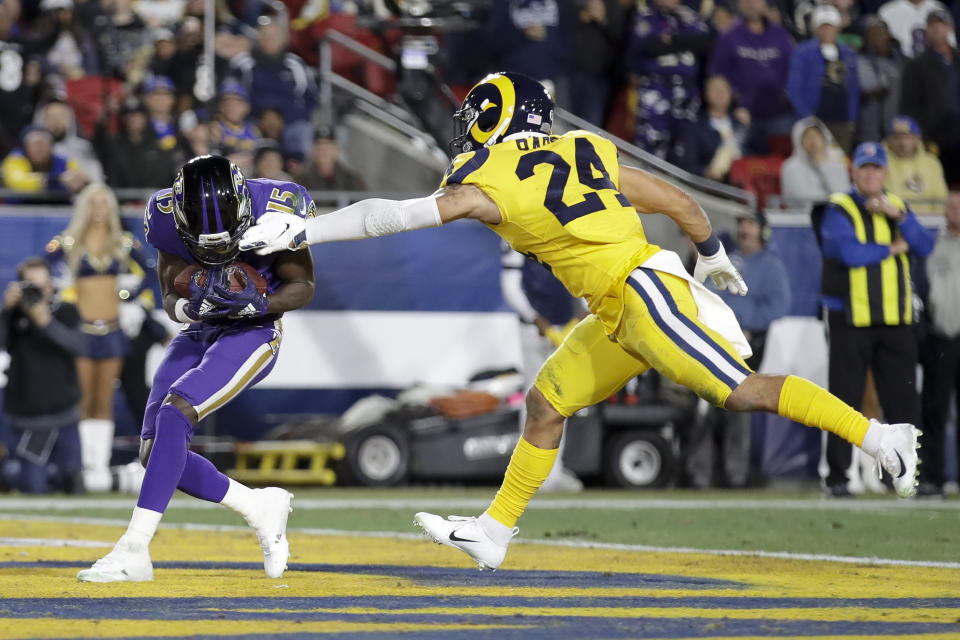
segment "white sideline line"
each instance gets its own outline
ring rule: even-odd
[[[552,510],[584,509],[627,510],[657,509],[662,510],[694,509],[701,510],[807,510],[820,511],[899,512],[905,510],[960,511],[960,501],[954,500],[945,501],[903,500],[891,497],[887,500],[873,500],[853,501],[816,499],[754,500],[663,499],[659,498],[611,499],[571,498],[549,499],[534,499],[527,509]],[[295,506],[301,509],[324,510],[353,509],[436,509],[440,510],[458,508],[483,509],[489,505],[489,498],[330,498],[305,498],[295,500]],[[55,511],[85,509],[132,509],[135,500],[132,495],[128,500],[88,498],[68,499],[40,499],[0,498],[0,510],[39,511]],[[190,498],[173,498],[170,508],[199,510],[220,508],[220,505]]]
[[[925,567],[951,569],[960,569],[960,562],[923,561],[903,560],[874,557],[861,557],[752,550],[734,550],[700,549],[688,547],[667,547],[572,540],[521,539],[517,543],[557,547],[601,549],[608,550],[727,556],[758,557],[792,560],[892,566]],[[317,528],[290,528],[287,532],[313,535],[410,540],[427,539],[424,534],[403,532],[357,531]],[[38,516],[27,514],[0,514],[0,520],[26,520],[88,525],[115,526],[122,527],[128,524],[128,520],[97,518]],[[181,524],[161,524],[160,529],[169,529],[211,531],[247,531],[250,527],[233,525]]]
[[[39,516],[34,514],[0,513],[0,521],[33,521],[98,526],[110,526],[125,527],[129,524],[129,520],[110,518]],[[403,539],[419,539],[422,534],[401,532],[359,531],[342,530],[321,528],[288,528],[289,532],[319,535]],[[228,525],[193,523],[161,523],[158,528],[172,530],[213,531],[248,531],[250,526],[240,525]],[[114,543],[103,543],[110,547]]]
[[[76,547],[83,548],[112,547],[113,543],[89,540],[78,540],[47,538],[26,538],[0,537],[0,547],[22,547],[27,546],[34,547],[38,546],[45,547]]]

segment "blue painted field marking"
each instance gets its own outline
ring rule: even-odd
[[[463,566],[435,567],[426,558],[419,566],[395,565],[397,541],[364,554],[352,540],[333,554],[308,544],[303,560],[341,559],[352,563],[294,562],[283,586],[263,579],[260,562],[235,562],[230,552],[218,542],[199,556],[215,559],[207,562],[157,561],[157,582],[143,585],[86,585],[74,582],[75,570],[89,565],[88,552],[56,549],[30,550],[26,556],[8,550],[0,567],[0,590],[8,591],[0,602],[0,640],[14,637],[16,629],[29,628],[32,635],[67,638],[118,635],[136,638],[202,634],[258,640],[316,637],[325,633],[361,640],[440,640],[462,635],[464,640],[520,640],[658,638],[802,638],[806,636],[915,637],[960,640],[960,593],[948,587],[956,572],[901,570],[915,581],[879,591],[868,586],[871,575],[893,577],[894,569],[822,567],[843,581],[835,592],[850,597],[824,597],[800,564],[712,559],[667,558],[643,555],[599,555],[590,562],[589,550],[569,550],[570,557],[520,565],[536,570],[506,569],[491,574]],[[899,598],[861,597],[872,593],[911,596]],[[57,596],[11,598],[11,594]],[[169,547],[166,558],[178,558]],[[923,574],[936,582],[924,584]],[[136,598],[138,592],[156,597]]]
[[[892,598],[760,597],[756,586],[738,581],[689,576],[597,571],[502,570],[491,574],[465,568],[379,564],[294,563],[288,576],[291,586],[303,587],[311,574],[328,582],[340,575],[387,577],[403,581],[356,595],[201,597],[128,597],[138,586],[125,586],[121,591],[126,597],[84,597],[84,585],[71,590],[73,597],[39,598],[4,598],[0,604],[0,627],[15,628],[20,620],[48,620],[58,631],[44,636],[70,638],[70,624],[89,633],[91,621],[123,625],[125,637],[147,638],[158,632],[157,620],[172,633],[203,621],[217,620],[217,640],[229,637],[255,639],[312,637],[316,634],[261,632],[272,624],[367,625],[377,629],[336,634],[337,640],[447,639],[454,633],[466,640],[521,640],[653,638],[792,638],[853,635],[872,637],[927,636],[939,639],[960,640],[960,597]],[[49,570],[64,570],[64,577],[88,563],[79,561],[0,562],[4,577],[22,581],[28,594],[30,582],[49,579]],[[260,562],[155,562],[157,569],[169,570],[261,572]],[[551,596],[514,595],[518,589],[548,589]],[[476,595],[461,595],[455,587],[469,587]],[[418,595],[402,595],[410,587],[416,587]],[[31,578],[31,573],[44,570],[48,574]],[[941,610],[925,617],[923,610]],[[726,589],[731,595],[712,595]],[[650,594],[664,589],[664,597]],[[635,596],[629,590],[643,590]]]
[[[500,615],[473,611],[460,600],[471,600],[473,607],[488,605],[487,598],[407,598],[403,603],[406,609],[415,608],[418,600],[423,607],[444,608],[443,612],[418,613],[407,610],[394,613],[378,598],[321,598],[14,598],[4,600],[4,619],[33,618],[127,620],[131,622],[130,635],[138,638],[136,621],[174,621],[207,620],[214,616],[225,625],[238,622],[273,621],[373,623],[389,625],[423,625],[415,637],[423,637],[432,625],[468,624],[479,628],[458,630],[457,634],[472,639],[515,638],[554,638],[701,637],[784,637],[862,635],[877,637],[927,634],[939,638],[960,633],[960,624],[869,620],[820,621],[813,619],[781,619],[773,609],[769,618],[728,618],[719,610],[716,617],[619,617],[591,616],[588,609],[581,615],[528,615],[521,609]],[[357,637],[384,639],[396,637],[396,630],[386,628],[382,631]],[[338,601],[353,601],[351,607],[364,607],[364,612],[336,611]],[[499,624],[519,628],[492,630],[478,627],[484,624]],[[543,606],[546,600],[534,599],[528,606]],[[250,634],[249,637],[266,638],[274,634]]]
[[[340,609],[369,608],[374,597],[375,608],[387,611],[441,606],[453,610],[483,607],[502,607],[559,609],[580,608],[687,608],[729,610],[826,609],[856,607],[866,609],[957,609],[960,615],[960,598],[817,598],[714,596],[638,596],[632,595],[612,596],[579,595],[572,593],[568,596],[533,597],[495,594],[487,595],[391,595],[239,597],[208,597],[16,598],[5,598],[2,616],[13,613],[17,617],[46,616],[55,610],[57,616],[71,617],[66,612],[75,611],[78,617],[86,617],[89,608],[116,607],[118,615],[108,617],[126,618],[125,612],[136,611],[138,618],[167,617],[178,619],[186,614],[179,606],[169,609],[169,602],[187,603],[197,610],[215,609],[220,610],[295,611],[315,609]]]
[[[311,563],[289,563],[288,571],[295,571],[387,576],[410,580],[421,586],[487,586],[561,588],[575,589],[580,588],[695,589],[744,589],[747,585],[733,581],[692,576],[593,571],[503,570],[492,573],[480,573],[475,569],[423,566]],[[263,564],[251,562],[177,562],[153,562],[155,569],[223,570],[260,570]],[[84,568],[88,563],[73,561],[35,561],[31,562],[0,562],[0,569],[39,568]]]

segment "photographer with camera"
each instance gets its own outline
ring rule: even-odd
[[[32,257],[21,262],[17,269],[18,281],[9,283],[4,291],[0,321],[0,343],[10,355],[4,404],[5,419],[19,437],[16,454],[21,466],[18,488],[25,493],[42,493],[48,490],[48,464],[57,465],[56,488],[69,493],[83,492],[78,428],[80,392],[75,362],[83,347],[83,337],[79,329],[80,318],[75,305],[55,301],[50,267],[43,258]]]

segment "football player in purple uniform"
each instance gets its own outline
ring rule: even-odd
[[[238,511],[255,531],[263,551],[265,571],[270,578],[281,578],[289,555],[286,526],[292,494],[280,488],[251,489],[221,474],[209,460],[187,449],[197,422],[267,376],[274,365],[282,336],[281,314],[308,304],[313,295],[313,266],[308,248],[288,254],[259,256],[251,252],[239,253],[238,242],[245,230],[264,214],[279,212],[307,217],[315,216],[315,205],[303,187],[294,183],[260,179],[246,180],[235,164],[220,156],[199,156],[188,161],[180,170],[172,187],[152,194],[145,211],[146,240],[160,252],[157,266],[166,314],[185,325],[171,342],[156,373],[142,425],[140,458],[146,470],[139,498],[127,530],[109,554],[78,574],[78,580],[91,582],[146,581],[154,578],[148,547],[175,489]],[[246,285],[242,291],[231,291],[229,274],[235,261],[247,262],[267,280],[267,294],[260,293],[253,278],[245,278]],[[174,286],[178,275],[192,263],[207,269],[207,279],[190,278],[190,297],[181,297]]]

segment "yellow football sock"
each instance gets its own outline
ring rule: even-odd
[[[508,527],[514,527],[531,499],[547,477],[555,462],[559,449],[541,449],[531,444],[521,437],[512,455],[502,484],[487,512],[495,520]]]
[[[783,384],[779,400],[778,411],[779,415],[812,427],[831,432],[859,447],[870,424],[867,418],[828,391],[805,379],[790,375]]]

